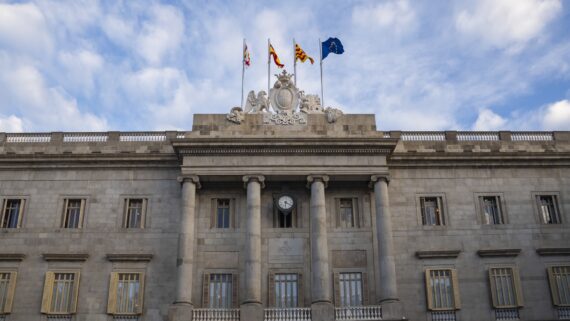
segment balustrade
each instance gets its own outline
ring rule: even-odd
[[[552,141],[553,139],[553,133],[551,132],[512,132],[511,135],[511,140],[514,141]]]
[[[193,309],[192,314],[192,320],[195,321],[240,321],[240,309],[219,309],[201,308],[199,309]]]
[[[560,307],[558,308],[557,309],[558,315],[558,319],[561,320],[570,320],[570,307]]]
[[[444,141],[446,140],[444,132],[402,132],[401,137],[402,141]]]
[[[264,321],[311,321],[311,308],[268,308],[264,310]]]
[[[457,135],[457,140],[460,141],[499,141],[499,133],[497,132],[458,132]]]
[[[132,132],[128,133],[120,133],[120,142],[151,142],[166,141],[166,134],[163,132]]]
[[[107,142],[108,138],[108,134],[106,133],[64,133],[63,140],[64,143],[83,142]]]
[[[49,143],[51,140],[51,134],[49,133],[22,133],[18,134],[7,134],[6,139],[7,143]]]
[[[455,311],[432,311],[431,313],[432,321],[456,321],[456,315]]]
[[[378,320],[382,320],[382,306],[348,306],[346,307],[339,307],[335,308],[335,320],[359,321]]]
[[[509,308],[505,309],[495,309],[495,316],[496,320],[518,320],[520,319],[519,310],[516,308]]]

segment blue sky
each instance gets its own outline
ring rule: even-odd
[[[190,130],[194,113],[225,113],[241,102],[241,40],[245,37],[252,52],[252,65],[245,74],[245,91],[265,89],[267,82],[266,42],[270,38],[286,69],[292,72],[293,38],[313,57],[318,58],[318,40],[333,36],[342,40],[345,50],[344,55],[330,55],[324,62],[325,103],[351,113],[374,113],[381,130],[570,130],[570,1],[551,0],[393,1],[115,1],[0,1],[0,132],[39,131],[168,130]],[[298,64],[298,87],[308,93],[320,93],[319,65]]]

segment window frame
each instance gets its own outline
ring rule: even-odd
[[[502,226],[510,224],[504,193],[500,192],[486,192],[482,193],[474,193],[474,198],[475,206],[477,217],[478,222],[483,226],[494,227]],[[495,197],[497,201],[497,205],[501,215],[502,220],[502,224],[485,224],[484,216],[483,197]]]
[[[282,274],[297,274],[297,308],[305,307],[304,290],[304,286],[303,271],[296,269],[273,269],[268,271],[268,307],[275,308],[277,299],[275,291],[275,275]]]
[[[509,309],[520,308],[524,306],[524,300],[522,290],[522,285],[518,268],[514,265],[492,265],[488,267],[487,272],[489,284],[489,289],[491,293],[491,301],[493,309]],[[495,282],[491,273],[491,269],[510,269],[512,274],[513,283],[513,287],[512,291],[514,296],[515,301],[515,305],[500,305],[496,296],[496,287],[492,286],[496,283]]]
[[[424,274],[426,297],[426,307],[428,311],[455,311],[461,309],[461,304],[459,283],[457,269],[449,267],[429,267],[425,269]],[[434,307],[434,300],[432,292],[431,281],[431,273],[437,271],[449,271],[452,289],[451,295],[453,299],[453,307],[446,307],[440,308]]]
[[[210,278],[212,274],[224,274],[231,275],[232,285],[231,301],[231,306],[226,309],[231,309],[239,308],[239,274],[234,270],[219,270],[207,270],[203,271],[202,280],[202,308],[210,308]],[[220,309],[224,309],[226,308],[218,308]]]
[[[236,197],[232,196],[221,196],[219,197],[215,197],[211,198],[210,223],[210,229],[219,230],[228,230],[235,229],[237,225],[236,208],[237,201]],[[229,200],[229,227],[218,227],[218,200]]]
[[[533,192],[532,191],[531,196],[533,200],[533,207],[536,215],[537,223],[543,226],[559,226],[566,222],[564,215],[563,208],[561,205],[561,196],[559,192],[543,191]],[[540,210],[540,206],[539,201],[541,196],[551,196],[554,201],[554,208],[558,216],[560,223],[546,223],[542,220],[542,216]]]
[[[121,225],[123,229],[131,230],[144,229],[146,228],[149,199],[148,197],[140,196],[142,197],[133,196],[123,197],[123,214],[122,221]],[[140,227],[129,227],[127,226],[129,211],[130,200],[142,200],[142,209]]]
[[[9,274],[10,276],[6,286],[5,301],[4,309],[0,311],[0,316],[6,315],[11,313],[14,299],[15,291],[17,280],[17,276],[18,272],[14,269],[0,269],[0,274]]]
[[[417,221],[420,226],[425,229],[441,229],[446,228],[451,225],[451,221],[449,215],[446,197],[446,193],[416,193],[416,207]],[[436,198],[438,204],[440,208],[441,216],[443,224],[437,225],[425,225],[423,218],[423,203],[422,199],[426,198]]]
[[[60,223],[59,226],[63,229],[72,229],[70,230],[80,229],[84,228],[85,224],[85,219],[87,206],[88,198],[83,196],[64,196],[63,200]],[[80,211],[79,222],[78,227],[66,227],[68,205],[70,200],[81,200],[80,207]]]
[[[362,306],[368,306],[370,298],[369,295],[368,272],[366,268],[338,268],[333,270],[333,296],[335,307],[341,307],[340,280],[340,274],[345,273],[360,273],[361,275],[362,289],[361,287],[362,295]]]
[[[565,304],[560,302],[559,297],[559,290],[555,282],[553,275],[553,268],[567,268],[569,271],[569,280],[570,278],[570,264],[566,263],[562,263],[560,264],[552,264],[547,267],[547,275],[551,296],[551,301],[553,306],[558,307],[565,308],[570,307],[570,301]]]
[[[24,216],[26,208],[28,205],[28,199],[27,197],[15,196],[8,196],[3,199],[2,213],[1,211],[0,216],[0,228],[8,230],[13,229],[17,229],[22,228]],[[14,228],[7,227],[3,226],[2,225],[4,221],[6,213],[6,207],[9,200],[20,200],[21,203],[18,215],[18,219],[17,226]]]
[[[296,229],[302,227],[302,222],[299,213],[300,213],[299,208],[299,198],[294,195],[290,195],[295,198],[295,205],[292,209],[289,215],[291,215],[291,227],[279,227],[279,217],[282,213],[281,212],[276,205],[277,199],[284,194],[280,193],[273,195],[272,200],[272,228],[281,230]]]
[[[142,315],[144,306],[145,278],[145,272],[138,270],[117,270],[111,272],[109,286],[108,300],[107,307],[107,314],[121,316],[125,316]],[[139,274],[139,290],[136,307],[135,311],[131,313],[117,312],[118,294],[118,286],[120,274]]]
[[[42,298],[41,313],[49,315],[72,315],[77,313],[77,308],[79,291],[80,281],[80,273],[81,273],[79,269],[51,269],[45,272],[45,277],[44,286]],[[56,312],[52,311],[52,298],[53,290],[55,279],[55,274],[71,274],[71,273],[75,274],[73,282],[73,293],[71,298],[70,307],[69,311],[65,312],[58,311]]]
[[[342,229],[357,229],[362,227],[360,212],[361,207],[359,203],[359,198],[354,196],[338,196],[334,197],[335,205],[335,228]],[[351,200],[352,204],[352,226],[342,226],[343,221],[341,218],[342,213],[341,206],[343,200]]]

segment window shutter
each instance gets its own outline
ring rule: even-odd
[[[495,280],[495,278],[492,271],[494,269],[490,268],[488,272],[489,273],[489,277],[490,287],[491,293],[492,305],[494,308],[498,308],[500,307],[496,296],[497,286]]]
[[[17,227],[20,228],[21,228],[23,222],[23,218],[25,203],[25,199],[21,199],[20,201],[20,205],[18,218]]]
[[[237,228],[237,223],[236,204],[236,200],[235,198],[231,198],[230,201],[230,227],[233,228]]]
[[[80,277],[80,273],[78,270],[76,273],[75,271],[74,281],[73,285],[74,285],[72,301],[69,313],[76,313],[77,309],[78,297],[79,291]]]
[[[555,278],[553,267],[548,267],[547,270],[548,277],[553,305],[556,306],[560,306],[560,302],[558,292],[558,290]]]
[[[148,199],[144,198],[143,197],[142,204],[143,207],[142,210],[141,224],[140,228],[143,229],[144,229],[146,225],[147,215]]]
[[[297,278],[298,276],[298,285],[297,283],[298,290],[297,288],[298,292],[297,294],[298,296],[298,307],[303,307],[305,306],[304,299],[304,294],[303,277],[302,273],[298,273]]]
[[[79,228],[83,228],[84,222],[84,216],[85,212],[86,200],[85,199],[81,199],[80,212],[80,217],[78,226]]]
[[[425,199],[424,197],[420,197],[420,207],[421,215],[422,225],[426,225],[427,219],[425,213]]]
[[[357,228],[361,227],[360,213],[359,210],[358,202],[358,198],[353,198],[353,217],[354,225],[353,227]]]
[[[208,273],[204,273],[203,275],[203,279],[202,298],[202,307],[205,308],[209,308],[209,292],[210,274]]]
[[[365,306],[369,305],[369,301],[368,282],[367,274],[366,272],[362,272],[361,275],[362,288],[363,296],[363,305]]]
[[[425,281],[426,297],[427,309],[431,311],[432,310],[434,309],[433,304],[433,297],[431,283],[431,269],[426,269],[425,272]]]
[[[0,215],[0,227],[6,227],[2,224],[4,224],[4,219],[6,212],[7,199],[5,199],[3,200],[2,213]]]
[[[437,198],[436,196],[437,208],[439,217],[440,225],[447,225],[446,219],[443,207],[443,198],[438,196]]]
[[[137,274],[139,274],[139,295],[138,300],[136,306],[136,313],[140,315],[141,314],[143,313],[144,298],[145,284],[145,273],[142,272]]]
[[[334,298],[334,302],[336,306],[340,306],[341,305],[340,290],[340,273],[338,272],[334,272],[333,275],[333,280]]]
[[[515,289],[516,297],[516,303],[518,307],[522,307],[524,306],[524,302],[523,298],[522,289],[519,271],[518,268],[512,268],[513,274],[513,281]]]
[[[41,311],[43,313],[50,313],[51,305],[52,294],[52,290],[54,282],[55,275],[54,272],[50,271],[46,272],[42,302]]]
[[[457,271],[456,269],[451,269],[452,287],[453,292],[454,302],[455,309],[461,309],[461,305],[460,294],[458,278]]]
[[[10,313],[11,311],[14,296],[17,276],[17,272],[10,272],[8,287],[6,295],[6,299],[4,309],[4,311],[0,311],[0,313]]]
[[[67,218],[67,217],[68,199],[64,199],[64,203],[62,217],[60,227],[62,227],[64,228],[66,224]]]
[[[270,271],[268,275],[268,303],[269,307],[275,307],[275,299],[276,301],[275,294],[275,273],[271,271]]]
[[[239,301],[238,303],[239,297],[239,274],[235,273],[233,273],[232,276],[232,304],[233,308],[239,308]]]
[[[117,290],[119,273],[115,272],[111,272],[109,287],[108,299],[107,312],[109,314],[113,314],[116,312],[116,308]]]

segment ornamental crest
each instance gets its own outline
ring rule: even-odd
[[[270,91],[269,96],[270,101],[273,108],[277,113],[290,113],[294,112],[297,108],[299,103],[299,91],[291,79],[292,75],[288,74],[285,70],[280,74],[274,75],[278,78],[273,87]]]

